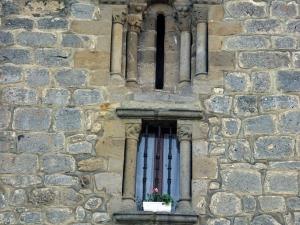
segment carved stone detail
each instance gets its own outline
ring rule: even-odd
[[[139,33],[141,29],[142,18],[142,14],[129,14],[128,17],[128,29],[129,31],[133,31]]]
[[[147,6],[147,4],[145,3],[130,3],[129,8],[129,13],[132,14],[142,14]]]
[[[127,15],[127,12],[128,11],[124,10],[120,12],[113,12],[113,23],[121,23],[123,25],[125,23]]]
[[[179,28],[181,31],[190,31],[191,25],[191,14],[190,5],[188,4],[174,4],[175,8],[174,17],[177,18],[178,22]]]
[[[205,5],[194,5],[193,9],[193,13],[192,20],[193,24],[196,25],[200,22],[205,22],[207,21],[208,13],[208,7]]]
[[[126,124],[126,138],[138,140],[141,129],[141,124]]]
[[[177,130],[177,136],[179,140],[179,141],[186,140],[191,140],[192,134],[192,130],[191,125],[180,125]]]

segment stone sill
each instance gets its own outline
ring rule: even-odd
[[[119,224],[172,224],[189,225],[194,224],[198,222],[198,215],[194,213],[177,213],[155,212],[136,211],[128,212],[122,211],[120,212],[114,213],[113,216],[114,220]]]

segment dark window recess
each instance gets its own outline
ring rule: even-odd
[[[165,19],[164,15],[160,14],[157,17],[157,37],[156,56],[156,78],[155,85],[156,89],[163,89],[164,79],[164,46],[165,26]]]

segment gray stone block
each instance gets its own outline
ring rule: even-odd
[[[18,4],[16,2],[4,0],[3,2],[2,0],[1,15],[7,16],[8,15],[18,14],[16,15],[20,14],[20,8]]]
[[[15,217],[13,213],[11,212],[3,212],[5,213],[0,213],[0,224],[16,224],[17,222]]]
[[[224,216],[224,217],[228,216],[232,216],[240,214],[242,211],[242,206],[240,198],[238,197],[234,194],[232,193],[218,192],[214,194],[213,194],[211,198],[211,202],[209,206],[210,209],[213,214],[217,216]]]
[[[67,47],[78,48],[82,48],[87,46],[87,42],[89,39],[87,36],[86,38],[73,34],[63,34],[62,37],[62,43],[61,41],[62,46]]]
[[[289,3],[281,1],[273,1],[270,8],[271,16],[283,18],[293,18],[297,16],[298,16],[298,4],[295,2],[289,2]]]
[[[270,92],[271,86],[271,78],[268,72],[253,72],[252,75],[253,87],[253,91],[256,92]]]
[[[105,173],[98,173],[94,175],[95,183],[96,187],[98,191],[102,191],[106,190],[106,194],[117,194],[121,193],[122,189],[122,176],[119,175],[121,174],[113,173],[107,173],[103,172]]]
[[[0,104],[0,127],[1,129],[4,128],[8,127],[9,123],[10,123],[11,113],[9,109],[9,106],[7,105]]]
[[[47,33],[31,32],[27,32],[25,31],[18,34],[18,40],[19,44],[23,46],[38,47],[49,47],[54,45],[55,44],[56,44],[57,39],[55,35],[53,34]]]
[[[296,49],[297,45],[297,39],[293,37],[271,37],[272,41],[273,48],[278,49]]]
[[[300,19],[297,19],[293,20],[289,20],[286,25],[286,31],[292,34],[296,34],[300,32]]]
[[[229,13],[232,17],[243,18],[261,18],[266,17],[266,3],[264,2],[257,2],[239,1],[235,2],[234,1],[230,2],[226,2],[226,4],[225,6]]]
[[[75,160],[72,156],[66,155],[50,154],[46,154],[41,157],[41,161],[44,173],[55,173],[74,172],[75,170]]]
[[[300,161],[288,161],[286,162],[269,162],[269,166],[272,168],[279,169],[290,169],[299,170],[300,168]]]
[[[278,71],[277,75],[278,89],[279,90],[281,90],[285,92],[289,92],[300,91],[300,71]]]
[[[14,43],[14,37],[12,33],[11,32],[1,31],[0,32],[0,46],[6,46],[13,45]]]
[[[108,213],[104,213],[96,212],[97,213],[93,213],[93,221],[96,223],[103,223],[111,221],[111,218],[109,214]]]
[[[0,62],[6,63],[23,64],[27,64],[31,63],[31,57],[30,52],[29,50],[21,49],[14,49],[2,48],[0,54]]]
[[[28,196],[28,202],[31,204],[38,206],[45,205],[49,205],[53,203],[58,196],[51,190],[53,189],[47,188],[37,188],[39,189],[34,189]]]
[[[222,119],[222,132],[223,136],[230,137],[237,137],[240,131],[241,125],[241,120],[236,118],[226,118]]]
[[[7,199],[3,192],[1,190],[0,192],[0,209],[2,209],[6,207],[7,203]],[[0,214],[0,224],[1,222],[1,212]]]
[[[242,68],[264,68],[273,69],[283,67],[288,67],[290,62],[290,54],[287,52],[267,52],[259,51],[257,52],[244,52],[239,54],[239,66]]]
[[[245,213],[254,212],[256,211],[256,204],[257,206],[256,200],[253,196],[247,195],[248,196],[244,196],[243,199],[243,208]]]
[[[254,158],[257,159],[283,159],[288,158],[294,155],[294,151],[295,141],[293,138],[289,137],[260,137],[255,141],[254,152]]]
[[[228,96],[213,96],[206,100],[205,101],[205,106],[208,111],[215,113],[219,113],[227,115],[231,114],[230,113],[231,108],[232,104],[232,97]]]
[[[144,101],[142,102],[147,101],[168,101],[169,97],[169,95],[168,94],[154,93],[135,93],[133,97],[133,100],[136,101]]]
[[[225,77],[225,84],[228,90],[232,91],[241,92],[245,92],[249,91],[250,84],[250,80],[249,75],[245,73],[233,72],[232,73],[228,73]]]
[[[248,221],[247,217],[236,217],[235,216],[233,225],[248,225]]]
[[[70,209],[48,209],[46,212],[46,220],[51,223],[54,224],[63,224],[65,220],[69,217],[72,212]]]
[[[32,90],[21,88],[13,87],[9,87],[2,90],[2,99],[7,102],[11,104],[20,105],[30,105],[37,104],[38,98],[38,92]]]
[[[36,88],[44,86],[49,84],[50,82],[50,74],[48,70],[46,69],[27,69],[26,71],[27,75],[25,79],[27,85],[33,88]]]
[[[300,198],[298,197],[289,197],[291,198],[287,198],[287,200],[286,204],[289,210],[300,210]]]
[[[72,154],[88,154],[92,152],[92,144],[86,141],[81,142],[72,144],[70,144],[68,146],[68,152]]]
[[[79,206],[77,207],[76,208],[75,214],[76,220],[82,221],[80,220],[84,220],[85,216],[86,215],[85,210],[82,206]]]
[[[222,188],[226,191],[235,192],[241,194],[262,195],[261,175],[258,171],[254,171],[230,170],[221,170],[221,176],[223,181],[222,186]]]
[[[74,189],[70,188],[63,191],[62,190],[61,197],[61,204],[69,206],[73,206],[80,205],[82,204],[84,200],[84,196],[81,194],[77,193]]]
[[[55,74],[55,78],[58,83],[60,86],[69,87],[83,87],[85,84],[87,76],[85,72],[83,70],[75,69],[62,69],[56,72],[58,73]]]
[[[293,52],[292,55],[293,63],[294,67],[299,68],[300,66],[300,52]]]
[[[245,29],[247,33],[264,34],[276,34],[276,33],[280,34],[282,31],[282,25],[280,21],[276,19],[252,19],[254,20],[250,19],[245,21]]]
[[[267,171],[266,177],[265,179],[264,188],[265,194],[287,195],[297,195],[299,190],[297,181],[298,179],[298,171],[289,172],[287,171],[281,172]]]
[[[260,215],[255,217],[254,217],[250,224],[251,225],[279,225],[281,224],[277,222],[272,216],[268,215]]]
[[[64,150],[64,135],[57,133],[25,133],[18,136],[17,148],[19,152],[33,152],[37,153],[54,152],[60,152]]]
[[[42,213],[40,212],[22,212],[20,215],[20,223],[25,224],[33,224],[42,223]]]
[[[42,179],[39,176],[23,175],[22,176],[18,175],[19,176],[7,177],[0,177],[1,182],[5,184],[9,185],[16,188],[24,188],[29,187],[32,185],[34,185],[42,183]]]
[[[231,221],[223,218],[221,218],[215,219],[211,218],[209,218],[207,222],[207,225],[228,225],[232,224],[229,222]]]
[[[266,49],[270,48],[270,43],[268,39],[264,37],[256,36],[239,36],[235,37],[230,37],[225,43],[226,48],[230,50],[249,50]]]
[[[18,206],[23,206],[26,202],[27,198],[26,193],[24,189],[17,189],[17,191],[16,189],[12,195],[10,202],[10,205],[15,207]]]
[[[65,51],[58,49],[38,49],[34,51],[34,56],[36,61],[40,64],[44,66],[49,66],[47,67],[54,66],[69,66],[70,64],[68,58],[70,54],[70,52],[69,51]]]
[[[91,197],[93,198],[89,198],[86,202],[84,207],[89,210],[95,210],[100,207],[102,203],[102,199],[101,198]]]
[[[75,186],[79,185],[79,178],[71,176],[60,174],[55,174],[51,175],[45,175],[44,185],[57,186]]]
[[[22,77],[22,68],[13,66],[3,65],[0,70],[0,74],[2,69],[2,76],[0,78],[0,85],[1,83],[4,84],[15,83],[21,81]]]
[[[232,160],[232,161],[249,162],[250,162],[251,158],[251,152],[250,145],[248,141],[243,139],[238,139],[240,140],[234,140],[230,142],[230,146],[229,144],[227,155],[228,153],[228,158]]]
[[[83,90],[76,90],[74,93],[74,100],[76,105],[87,105],[98,104],[104,101],[103,96],[101,92],[102,91],[96,90],[92,90],[84,89],[86,90],[81,89]]]
[[[286,207],[285,200],[282,196],[259,196],[258,198],[260,205],[262,211],[265,212],[272,212],[276,213],[280,212],[284,212],[286,211]]]
[[[256,135],[267,134],[273,134],[276,132],[276,128],[275,123],[276,117],[272,115],[263,115],[261,116],[260,116],[244,119],[244,131],[245,135],[253,135],[258,134]]]
[[[12,148],[14,147],[15,136],[15,132],[9,131],[0,131],[0,152],[7,152]]]
[[[262,110],[265,111],[269,111],[283,109],[289,109],[298,108],[299,106],[299,100],[298,96],[292,95],[273,95],[269,96],[263,96],[260,100],[260,105]]]
[[[42,108],[16,108],[14,112],[12,128],[18,130],[35,130],[37,131],[48,130],[50,126],[52,109]]]
[[[50,89],[45,89],[43,92],[42,102],[44,105],[63,106],[69,104],[70,97],[71,93],[68,90],[64,89],[52,88],[48,88]]]
[[[62,18],[44,18],[37,21],[37,25],[38,29],[68,29],[69,23],[70,22],[66,19]]]
[[[77,3],[73,3],[71,7],[71,13],[75,18],[84,19],[92,19],[93,17],[94,12],[96,7],[93,5],[89,5]]]
[[[238,116],[247,116],[254,115],[258,113],[257,106],[257,97],[252,95],[239,95],[241,96],[236,96],[234,102],[234,113]]]
[[[19,174],[17,173],[26,174],[36,173],[39,167],[38,162],[38,157],[37,155],[27,154],[22,154],[16,155],[18,154],[5,153],[1,153],[0,156],[0,173],[7,174]]]
[[[281,131],[285,133],[292,133],[292,134],[300,132],[300,125],[299,127],[300,121],[300,111],[287,111],[289,112],[282,113],[279,118]]]
[[[77,108],[60,108],[56,110],[56,111],[54,119],[54,129],[64,131],[69,131],[78,130],[82,128],[83,127],[82,122],[82,113],[81,109]]]
[[[23,28],[24,29],[29,30],[33,29],[34,21],[30,19],[26,18],[7,18],[9,19],[4,19],[3,24],[4,29],[19,29]]]

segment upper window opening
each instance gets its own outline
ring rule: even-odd
[[[165,17],[163,14],[159,14],[157,17],[157,37],[156,56],[156,76],[155,85],[156,89],[163,89],[164,79],[164,56],[165,28]]]

